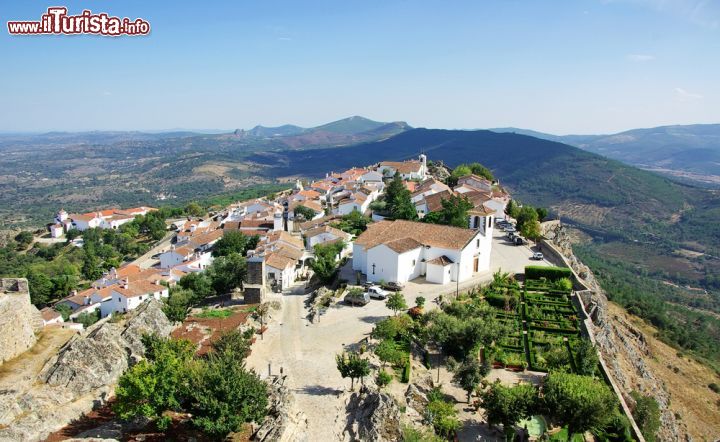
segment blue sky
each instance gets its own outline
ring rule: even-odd
[[[355,114],[383,121],[404,120],[417,127],[474,128],[513,126],[558,133],[604,133],[658,125],[720,122],[720,0],[390,1],[373,0],[297,1],[247,0],[221,2],[175,1],[71,2],[1,1],[0,14],[4,28],[0,36],[0,131],[91,130],[155,130],[177,128],[242,128],[290,123],[308,127]],[[74,14],[85,8],[122,17],[141,17],[151,22],[152,32],[148,37],[50,36],[9,36],[5,21],[38,19],[48,6],[64,5]]]

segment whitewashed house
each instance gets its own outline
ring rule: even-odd
[[[194,257],[195,253],[194,247],[186,246],[177,247],[173,246],[170,250],[160,254],[159,259],[161,268],[170,268],[189,260]]]
[[[304,234],[306,241],[306,246],[308,250],[313,250],[314,246],[320,244],[330,243],[338,241],[344,241],[347,245],[353,236],[350,234],[334,227],[328,225],[324,225],[313,229],[307,230]]]
[[[377,171],[381,172],[386,177],[392,177],[397,171],[403,180],[424,180],[427,175],[427,157],[424,155],[420,155],[418,160],[413,160],[397,162],[393,161],[387,161],[381,162],[377,168]]]
[[[49,230],[52,238],[59,238],[63,236],[64,232],[64,228],[62,224],[58,223],[49,226]]]
[[[489,270],[492,241],[492,224],[485,223],[483,229],[469,229],[401,220],[373,223],[353,243],[353,269],[366,273],[368,281],[406,282],[424,275],[428,282],[443,284],[449,281],[465,281],[477,273]]]
[[[168,288],[158,282],[138,281],[130,282],[126,280],[121,283],[99,290],[96,298],[101,300],[100,309],[101,317],[105,317],[115,312],[122,313],[130,311],[136,308],[142,303],[152,298],[159,300],[169,296],[169,292]]]
[[[43,321],[43,325],[46,326],[54,324],[60,324],[64,322],[64,320],[61,314],[55,310],[46,306],[45,308],[41,309],[40,312]]]

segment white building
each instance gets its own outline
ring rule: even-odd
[[[412,160],[399,162],[389,161],[385,161],[380,163],[377,169],[380,172],[386,177],[392,177],[397,171],[400,175],[402,179],[409,180],[422,180],[426,178],[427,174],[427,159],[425,155],[420,155],[418,160]]]
[[[315,245],[339,241],[341,240],[348,243],[352,237],[350,234],[334,227],[326,225],[308,230],[304,234],[306,241],[306,246],[308,250],[313,250]]]
[[[121,283],[100,290],[93,295],[93,303],[100,302],[100,307],[101,317],[105,317],[115,312],[122,313],[130,311],[138,307],[141,303],[153,298],[158,300],[169,297],[169,289],[158,282],[138,281],[130,282],[126,280]]]
[[[49,226],[49,230],[52,238],[59,238],[63,236],[64,232],[64,228],[62,224],[57,223]]]
[[[195,253],[194,248],[189,246],[185,246],[177,247],[173,246],[169,251],[160,254],[159,259],[161,268],[170,268],[189,260],[194,257]]]
[[[48,307],[41,309],[40,311],[43,321],[44,326],[55,324],[60,324],[64,322],[62,315],[53,309]]]
[[[492,223],[491,216],[477,229],[468,229],[400,220],[392,221],[383,221],[372,224],[356,240],[353,245],[353,269],[366,273],[368,281],[405,282],[425,275],[427,282],[443,284],[453,281],[465,281],[477,273],[489,270],[492,241]]]

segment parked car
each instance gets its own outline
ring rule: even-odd
[[[374,299],[384,300],[385,299],[389,296],[389,292],[383,289],[379,286],[372,286],[368,288],[367,289],[365,293],[365,294],[369,296],[369,298]]]
[[[514,244],[518,246],[526,243],[526,241],[523,237],[519,236],[516,236],[513,241],[514,241]]]
[[[347,304],[351,305],[366,306],[370,301],[370,295],[366,292],[364,293],[351,293],[345,296],[344,301]]]
[[[544,257],[543,253],[539,252],[534,252],[532,255],[531,259],[536,260],[543,260],[544,258]]]
[[[403,290],[404,289],[404,285],[400,283],[396,282],[389,282],[382,285],[380,286],[385,290],[394,292],[398,292]]]
[[[504,228],[505,233],[506,232],[516,232],[516,228],[514,226],[510,225]]]

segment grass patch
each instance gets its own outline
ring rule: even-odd
[[[193,316],[197,318],[208,319],[224,319],[230,317],[233,313],[233,311],[228,309],[204,309],[203,311]]]

